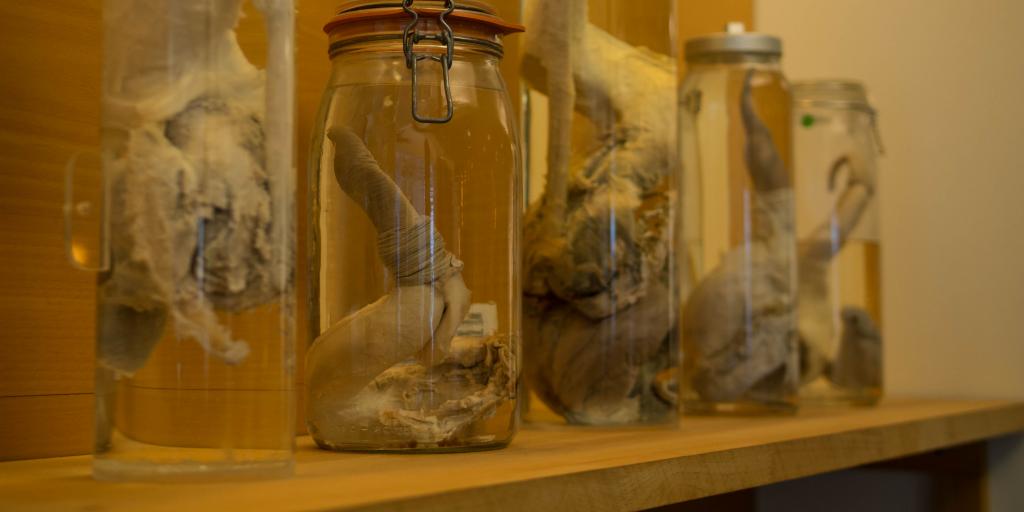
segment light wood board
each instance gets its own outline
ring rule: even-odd
[[[1024,404],[1001,401],[948,401],[896,400],[871,409],[814,409],[792,417],[735,418],[686,418],[678,430],[527,429],[504,451],[442,455],[335,454],[315,449],[307,438],[300,438],[297,476],[287,480],[213,484],[130,484],[98,483],[91,480],[88,456],[0,464],[0,509],[33,510],[75,509],[90,510],[395,510],[402,511],[517,510],[604,511],[648,508],[931,451],[1024,430]]]

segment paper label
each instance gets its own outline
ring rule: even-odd
[[[498,324],[498,315],[496,303],[476,303],[471,305],[468,313],[465,319],[459,326],[456,331],[456,336],[479,337],[485,337],[494,335],[496,333]]]

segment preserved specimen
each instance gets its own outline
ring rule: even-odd
[[[794,87],[796,168],[798,179],[797,207],[800,232],[799,253],[800,278],[799,309],[802,379],[801,399],[805,401],[841,402],[865,405],[876,403],[881,395],[880,282],[876,180],[877,172],[876,155],[880,149],[875,110],[868,104],[865,88],[857,82],[828,80],[797,83]]]
[[[519,192],[520,152],[508,95],[499,72],[503,36],[522,29],[503,21],[483,2],[407,1],[401,2],[356,1],[346,4],[328,24],[332,73],[318,117],[310,165],[311,335],[314,341],[307,355],[307,425],[318,446],[331,450],[454,451],[502,447],[514,436],[519,365]]]
[[[531,202],[525,223],[524,341],[526,345],[526,374],[531,393],[542,403],[531,403],[530,418],[541,419],[534,410],[545,406],[571,424],[600,424],[664,423],[676,419],[675,398],[666,385],[678,363],[678,308],[673,241],[677,230],[676,129],[676,64],[672,52],[672,11],[669,2],[653,2],[632,14],[625,3],[613,2],[600,9],[586,0],[529,2],[527,43],[522,72],[531,90],[530,148],[546,148],[545,160],[536,159],[530,171]],[[645,48],[629,35],[653,33],[660,51]],[[644,17],[632,23],[631,15],[649,9],[663,25],[649,25]],[[609,29],[599,27],[593,20],[600,15],[608,18]],[[548,106],[546,119],[541,104]]]
[[[691,413],[728,413],[749,414],[795,411],[800,375],[796,332],[797,302],[797,258],[790,139],[790,99],[788,85],[780,70],[781,42],[772,36],[744,32],[742,24],[730,24],[725,32],[688,40],[686,47],[689,70],[682,89],[682,140],[686,197],[684,205],[685,281],[694,283],[683,306],[683,384],[680,388],[684,411]]]
[[[287,474],[292,468],[293,426],[292,280],[294,235],[293,228],[293,6],[290,0],[253,1],[265,20],[268,70],[257,69],[246,57],[234,33],[243,8],[243,0],[106,0],[104,5],[105,53],[103,96],[103,164],[108,194],[110,266],[100,275],[97,293],[97,418],[95,476],[102,478],[160,478],[211,473]]]

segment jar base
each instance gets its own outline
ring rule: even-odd
[[[617,421],[610,419],[606,421],[583,421],[573,418],[566,418],[545,408],[540,410],[532,409],[523,413],[523,422],[535,427],[558,427],[604,429],[635,428],[649,428],[653,429],[678,427],[679,422],[678,417],[675,412],[657,417],[652,417],[630,421]]]
[[[694,400],[683,402],[683,413],[687,415],[700,416],[753,416],[792,415],[796,413],[798,408],[795,404],[788,402],[753,402],[749,401],[727,402],[711,402]]]
[[[255,480],[286,478],[294,475],[294,462],[290,460],[238,461],[208,462],[191,460],[169,463],[138,460],[108,459],[96,457],[93,462],[93,477],[98,481],[172,481],[191,482],[235,480]]]
[[[669,429],[678,427],[679,423],[678,418],[674,416],[664,419],[656,419],[644,421],[629,421],[619,422],[615,421],[601,422],[591,422],[569,421],[559,416],[558,419],[553,419],[546,416],[534,416],[528,415],[524,417],[524,422],[532,427],[540,428],[547,427],[561,427],[599,430],[604,429],[650,429],[654,430],[661,429]]]
[[[815,392],[802,392],[799,398],[801,406],[826,407],[872,407],[878,405],[882,397],[882,391],[836,391],[827,393]]]
[[[315,438],[313,439],[319,448],[329,451],[356,453],[381,453],[404,454],[429,454],[460,453],[499,450],[510,445],[511,439],[507,440],[445,446],[431,445],[419,446],[413,441],[401,442],[397,441],[390,445],[386,444],[375,444],[344,442],[334,443]]]
[[[93,456],[93,478],[105,481],[173,481],[196,482],[215,480],[256,480],[288,477],[294,475],[294,453],[287,440],[282,440],[282,448],[214,448],[161,445],[139,441],[115,431],[110,434],[110,440]]]

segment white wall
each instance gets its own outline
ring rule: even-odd
[[[883,231],[884,331],[886,338],[886,386],[890,395],[1024,398],[1024,34],[1024,0],[756,0],[755,23],[758,30],[782,36],[785,44],[784,68],[791,79],[847,77],[865,80],[880,112],[880,122],[888,153],[882,164],[881,190]],[[1024,442],[1009,440],[993,444],[993,510],[1024,510]]]

